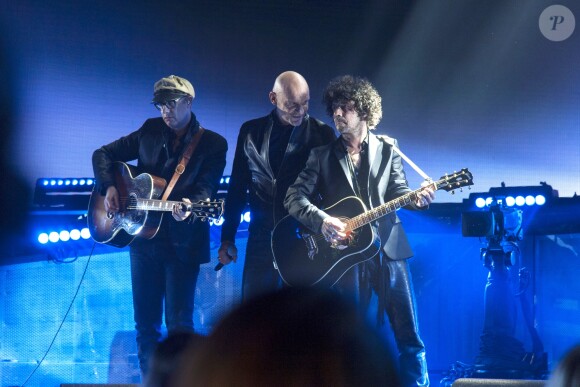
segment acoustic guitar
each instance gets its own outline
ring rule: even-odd
[[[137,237],[152,239],[158,232],[164,212],[171,212],[175,205],[181,206],[184,210],[189,211],[198,219],[203,220],[210,218],[217,219],[223,214],[224,206],[223,200],[213,201],[199,201],[192,203],[177,201],[158,200],[167,183],[164,179],[145,173],[133,177],[135,168],[122,162],[114,162],[114,169],[115,185],[119,193],[120,210],[115,213],[105,210],[104,201],[105,197],[96,191],[92,192],[89,202],[88,215],[88,226],[91,236],[96,242],[118,247],[125,247]]]
[[[308,229],[289,214],[278,222],[273,231],[271,244],[274,258],[274,264],[284,282],[291,286],[306,286],[329,287],[335,284],[350,267],[376,256],[380,249],[380,241],[371,223],[382,217],[416,201],[419,192],[426,187],[422,187],[368,211],[363,203],[358,197],[346,197],[324,210],[329,215],[341,219],[346,225],[347,239],[327,241],[320,232]],[[473,184],[472,175],[467,169],[463,169],[451,175],[446,175],[428,185],[434,189],[450,191]]]

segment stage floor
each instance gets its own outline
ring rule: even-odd
[[[0,265],[0,386],[58,387],[64,383],[79,383],[122,384],[139,382],[131,294],[128,249],[97,248],[92,256],[85,255],[55,261],[45,252],[13,264]],[[483,321],[483,297],[487,273],[479,258],[479,243],[471,238],[464,238],[454,233],[410,233],[410,238],[417,256],[410,261],[418,304],[421,333],[426,345],[432,384],[436,386],[455,361],[472,362],[477,354]],[[522,242],[522,250],[532,270],[530,289],[534,290],[536,325],[548,356],[550,368],[575,343],[580,342],[580,308],[577,296],[580,292],[578,254],[580,250],[580,234],[545,236]],[[218,272],[214,271],[217,245],[213,244],[213,262],[202,267],[196,294],[195,327],[201,333],[209,333],[222,315],[240,302],[243,253],[237,264],[230,265]],[[516,336],[529,348],[529,339],[521,317]],[[244,239],[240,239],[237,244],[242,252],[245,248]],[[390,334],[388,325],[383,329],[387,338]],[[368,316],[375,316],[372,307]]]

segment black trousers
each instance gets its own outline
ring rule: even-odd
[[[271,247],[271,229],[257,226],[250,226],[249,235],[246,250],[242,284],[242,300],[246,301],[257,296],[282,288],[282,282],[278,272],[275,268],[273,262],[273,255]]]
[[[200,268],[199,264],[191,262],[185,262],[179,259],[162,228],[157,236],[151,240],[141,239],[134,241],[130,249],[131,270],[134,316],[137,335],[138,354],[140,367],[144,376],[147,372],[151,356],[161,338],[161,326],[164,318],[168,333],[187,331],[194,332],[194,323],[193,319],[195,290]]]
[[[335,286],[341,293],[350,294],[357,298],[363,311],[367,311],[374,293],[378,298],[378,323],[383,324],[385,312],[393,331],[399,354],[400,372],[401,380],[404,386],[428,386],[429,382],[424,344],[420,337],[414,292],[411,275],[407,260],[394,261],[381,254],[350,269]]]

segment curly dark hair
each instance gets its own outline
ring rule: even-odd
[[[370,129],[374,129],[378,124],[382,117],[382,111],[381,98],[374,86],[366,79],[349,75],[345,75],[332,79],[324,91],[323,98],[323,102],[326,107],[326,111],[332,118],[333,114],[333,104],[345,104],[350,101],[354,102],[354,107],[359,116],[366,119]]]

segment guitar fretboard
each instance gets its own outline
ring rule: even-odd
[[[157,211],[172,211],[174,205],[185,205],[191,211],[191,206],[186,203],[177,201],[165,201],[153,199],[137,199],[136,203],[131,203],[129,208],[138,210]]]
[[[405,206],[417,200],[420,191],[427,187],[423,187],[397,198],[371,210],[365,212],[346,221],[346,230],[351,231],[359,228],[380,218]],[[429,184],[435,190],[439,189],[437,185],[442,182],[440,181]]]

